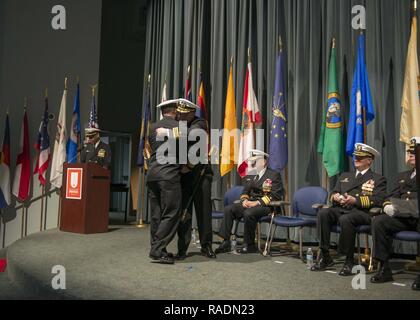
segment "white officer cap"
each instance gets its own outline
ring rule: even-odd
[[[196,112],[196,110],[200,108],[199,107],[190,101],[181,98],[181,99],[168,100],[158,105],[157,108],[163,109],[167,107],[173,107],[177,109],[177,112],[181,113],[185,113]]]
[[[248,161],[255,161],[259,159],[264,158],[268,159],[270,155],[264,152],[259,150],[253,149],[254,150],[250,150],[250,158],[249,156]]]
[[[356,143],[355,146],[355,150],[353,154],[354,156],[365,157],[370,157],[373,159],[380,156],[380,154],[377,150],[370,146],[362,143]]]

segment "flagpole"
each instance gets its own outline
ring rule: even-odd
[[[144,200],[145,190],[145,175],[146,177],[145,170],[145,164],[144,162],[143,167],[144,168],[139,168],[139,180],[141,176],[141,199],[139,199],[138,198],[137,213],[137,219],[136,223],[137,223],[136,227],[139,228],[145,228],[143,211],[146,206],[146,209],[148,205],[144,206],[144,202],[145,202],[147,201],[147,197],[145,201]],[[148,87],[149,93],[150,95],[151,78],[151,74],[149,74],[148,77]],[[145,114],[143,116],[143,123],[144,125],[144,120]],[[144,147],[146,147],[146,143],[145,142]],[[144,128],[145,131],[148,128]],[[141,200],[140,205],[139,202],[140,200]],[[146,133],[143,134],[146,135]]]
[[[41,207],[40,224],[40,232],[42,231],[43,221],[44,202],[44,196],[45,188],[46,187],[42,186],[41,203]]]
[[[21,227],[21,240],[24,236],[24,215],[25,217],[24,211],[24,207],[22,207],[22,212]]]
[[[27,236],[28,232],[27,233],[28,221],[28,208],[26,208],[25,211],[25,237]]]
[[[2,244],[2,248],[5,248],[5,240],[6,228],[6,224],[3,219],[3,235]]]
[[[59,229],[60,227],[62,206],[62,202],[61,191],[60,189],[57,190],[60,190],[59,199],[59,211],[57,221],[57,228]]]
[[[45,231],[47,227],[47,214],[48,202],[48,198],[46,195],[45,200],[44,216],[44,220],[43,231]]]

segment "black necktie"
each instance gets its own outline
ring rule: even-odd
[[[356,176],[356,180],[360,180],[358,179],[362,178],[362,175],[359,171]]]

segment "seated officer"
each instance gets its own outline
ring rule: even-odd
[[[96,163],[106,169],[110,170],[111,158],[111,150],[108,144],[103,143],[100,139],[100,131],[97,120],[92,120],[91,120],[87,128],[85,130],[85,135],[86,139],[85,144],[81,152],[81,163]],[[92,119],[92,112],[91,114],[91,119]]]
[[[386,193],[386,179],[382,176],[373,172],[370,168],[375,158],[379,153],[373,148],[364,144],[356,144],[354,155],[354,165],[357,172],[348,172],[341,175],[331,195],[330,200],[332,203],[332,207],[320,210],[317,224],[320,243],[321,254],[321,258],[317,265],[312,268],[312,271],[324,270],[333,265],[333,261],[329,253],[331,228],[338,223],[341,227],[341,231],[339,241],[339,251],[346,255],[346,261],[339,275],[344,276],[351,275],[354,262],[354,254],[356,231],[356,227],[360,225],[371,225],[371,217],[368,211],[373,207],[382,206]]]
[[[249,175],[244,178],[243,183],[245,187],[240,203],[229,206],[224,209],[224,216],[219,234],[224,240],[215,253],[222,253],[229,252],[231,248],[230,243],[230,238],[234,220],[239,220],[243,217],[245,221],[244,232],[244,241],[242,249],[239,252],[244,254],[257,252],[255,241],[255,232],[258,221],[262,217],[270,214],[271,210],[269,204],[273,201],[279,201],[283,196],[283,187],[280,173],[267,168],[268,159],[269,155],[257,150],[252,150],[248,163],[252,164],[253,170],[249,171]]]
[[[417,203],[417,194],[416,171],[415,166],[416,162],[415,151],[415,141],[407,151],[409,155],[408,165],[410,166],[410,170],[403,172],[399,174],[394,187],[384,204],[383,210],[385,214],[375,217],[372,222],[373,253],[373,257],[376,261],[380,262],[380,266],[376,275],[371,278],[371,283],[381,283],[393,281],[392,272],[389,265],[389,259],[392,253],[393,234],[403,231],[416,231],[419,221]],[[420,275],[411,287],[415,290],[420,290]]]

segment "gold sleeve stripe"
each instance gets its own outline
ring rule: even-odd
[[[249,199],[249,196],[247,195],[241,195],[240,199],[242,200],[247,199]]]
[[[179,132],[179,128],[177,127],[172,129],[174,137],[174,138],[178,139],[180,135]]]
[[[369,208],[371,207],[371,203],[369,197],[368,196],[364,196],[360,197],[360,199],[362,207],[363,208]]]
[[[263,201],[265,205],[269,205],[271,201],[269,197],[267,196],[266,196],[262,198],[262,202]]]

